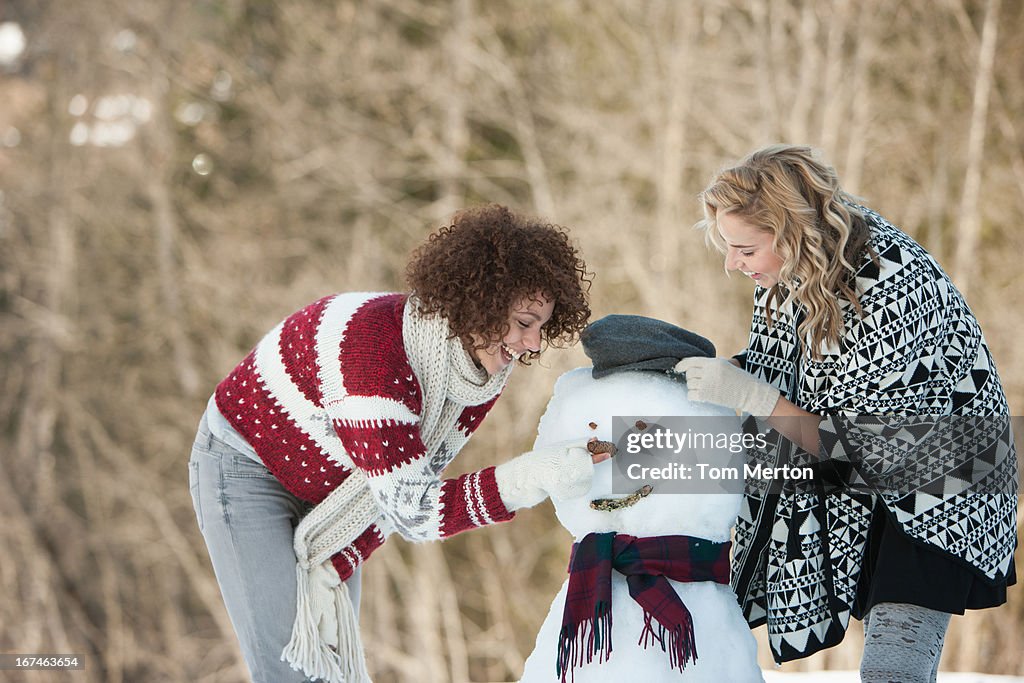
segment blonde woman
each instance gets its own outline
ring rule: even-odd
[[[858,205],[840,187],[836,173],[809,148],[778,145],[755,151],[736,166],[720,172],[702,194],[706,239],[724,254],[726,271],[739,271],[755,281],[754,311],[748,347],[731,360],[694,358],[680,362],[676,371],[686,374],[691,398],[721,404],[764,419],[781,437],[751,457],[767,465],[811,463],[819,480],[812,486],[750,481],[737,528],[732,581],[751,627],[766,623],[773,656],[778,662],[804,657],[842,641],[851,616],[865,620],[866,635],[861,670],[862,681],[935,681],[944,636],[951,614],[1001,605],[1016,576],[1012,556],[1016,543],[1016,463],[1003,388],[977,321],[948,276],[922,247],[871,209]]]

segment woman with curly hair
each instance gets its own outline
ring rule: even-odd
[[[676,366],[686,377],[692,399],[717,403],[765,420],[775,431],[769,448],[749,453],[756,463],[771,467],[795,463],[813,465],[817,484],[799,486],[750,480],[737,527],[732,581],[751,627],[765,623],[776,662],[802,658],[842,641],[851,615],[865,621],[862,681],[935,681],[943,640],[951,614],[1003,604],[1015,577],[1013,558],[1016,535],[1016,464],[1007,403],[991,354],[975,317],[947,275],[920,244],[841,190],[836,172],[807,147],[776,145],[756,151],[736,166],[720,172],[702,194],[706,239],[724,254],[726,271],[740,271],[756,282],[753,322],[747,348],[732,359],[685,359]]]
[[[360,565],[393,533],[417,542],[447,538],[463,531],[511,519],[517,509],[536,505],[548,496],[571,497],[588,491],[593,470],[592,457],[581,444],[567,444],[524,454],[498,465],[448,480],[441,475],[496,402],[515,364],[537,357],[545,346],[573,343],[589,318],[587,268],[563,229],[495,205],[461,211],[414,252],[406,271],[411,293],[350,293],[328,296],[296,312],[273,329],[217,387],[200,424],[190,461],[190,490],[222,594],[253,680],[280,683],[308,677],[337,682],[368,681],[357,623]]]

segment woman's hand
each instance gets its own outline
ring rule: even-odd
[[[694,401],[713,403],[731,408],[737,411],[761,417],[767,417],[771,415],[780,397],[780,393],[776,388],[740,369],[728,359],[714,358],[692,357],[680,361],[675,367],[674,372],[685,375],[689,398]]]
[[[685,374],[690,400],[715,403],[758,417],[766,418],[769,425],[809,453],[817,454],[820,448],[818,428],[821,417],[800,408],[781,396],[778,390],[737,367],[733,360],[717,358],[690,358],[680,361],[675,367],[675,372]]]
[[[592,456],[586,448],[586,439],[557,444],[531,451],[495,467],[495,477],[502,500],[510,511],[536,505],[549,496],[560,499],[577,497],[589,491],[592,482],[594,462],[598,456]]]

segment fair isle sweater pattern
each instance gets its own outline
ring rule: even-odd
[[[384,516],[331,559],[343,581],[395,531],[412,541],[434,540],[513,518],[500,498],[492,466],[448,480],[440,476],[492,407],[497,396],[481,405],[465,407],[433,458],[427,458],[419,427],[423,399],[421,386],[411,368],[403,343],[403,312],[407,296],[401,294],[351,293],[327,296],[298,311],[271,330],[216,389],[217,407],[287,490],[304,501],[317,505],[359,468]]]

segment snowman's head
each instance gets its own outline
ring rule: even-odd
[[[577,438],[611,441],[613,416],[641,416],[653,419],[670,416],[704,416],[720,418],[736,417],[726,408],[689,401],[684,383],[659,373],[647,371],[622,372],[594,380],[590,368],[580,368],[562,375],[556,383],[554,393],[540,422],[535,448]],[[625,498],[628,493],[612,491],[614,458],[595,465],[594,481],[589,493],[578,498],[554,500],[556,514],[563,526],[578,539],[592,532],[613,531],[640,537],[671,535],[690,535],[717,541],[729,540],[730,532],[738,514],[741,494],[661,493],[657,490],[629,505],[611,511],[592,509],[591,501],[602,498]]]

